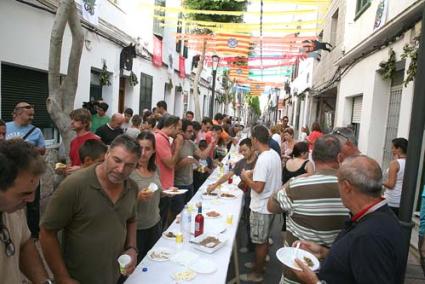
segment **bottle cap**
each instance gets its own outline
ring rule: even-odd
[[[148,271],[148,268],[147,267],[143,267],[142,270],[144,272]]]

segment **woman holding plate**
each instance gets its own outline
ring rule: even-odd
[[[138,135],[137,139],[141,147],[142,153],[139,163],[138,168],[134,170],[130,176],[138,185],[139,193],[138,192],[137,222],[137,237],[138,259],[138,263],[142,260],[147,253],[154,245],[161,236],[162,231],[160,217],[159,204],[162,190],[158,172],[155,162],[155,135],[148,131],[143,131]]]

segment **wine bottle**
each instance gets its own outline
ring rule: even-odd
[[[195,218],[195,232],[194,236],[197,237],[200,235],[202,235],[204,231],[204,218],[202,214],[202,205],[201,202],[198,206],[198,213]]]

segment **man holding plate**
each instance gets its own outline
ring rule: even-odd
[[[307,250],[314,254],[320,259],[325,259],[317,276],[303,261],[295,260],[302,271],[292,270],[302,282],[316,284],[320,282],[333,283],[403,283],[403,249],[400,245],[402,238],[401,228],[397,218],[389,208],[385,199],[381,198],[382,184],[382,171],[376,161],[363,155],[345,159],[337,174],[340,194],[343,204],[351,211],[351,220],[347,222],[345,227],[341,232],[330,249],[316,244],[312,242],[300,241],[300,248]]]

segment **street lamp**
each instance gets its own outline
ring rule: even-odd
[[[215,100],[214,95],[215,97],[215,93],[216,75],[220,57],[216,55],[213,55],[212,58],[212,91],[211,100],[209,108],[209,113],[211,118],[213,118],[213,112]]]

